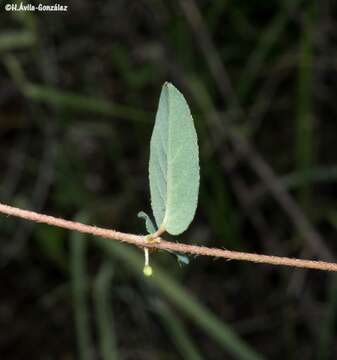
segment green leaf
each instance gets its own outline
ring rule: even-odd
[[[138,218],[141,218],[145,220],[145,224],[147,232],[150,234],[154,233],[156,230],[156,228],[150,217],[143,211],[142,211],[137,214]]]
[[[171,83],[165,83],[162,89],[153,133],[151,138],[150,151],[149,173],[152,210],[158,227],[164,228],[170,234],[177,235],[185,231],[193,219],[197,205],[199,186],[199,161],[197,136],[190,110],[184,97]]]

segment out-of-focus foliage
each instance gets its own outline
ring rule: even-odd
[[[168,80],[182,91],[190,106],[199,138],[201,174],[199,204],[193,223],[184,235],[171,240],[259,253],[322,259],[337,259],[336,223],[337,159],[335,148],[337,130],[336,83],[336,42],[337,12],[334,2],[312,2],[289,0],[267,2],[174,0],[116,0],[103,2],[77,1],[68,4],[68,12],[6,12],[0,4],[0,164],[1,168],[0,201],[70,219],[85,215],[83,221],[132,233],[145,233],[143,221],[136,216],[140,209],[150,210],[148,171],[149,147],[160,88]],[[333,346],[336,335],[336,278],[329,274],[202,258],[191,258],[188,266],[181,267],[170,253],[160,252],[150,254],[154,269],[153,279],[144,279],[142,251],[106,241],[1,216],[0,359],[43,358],[177,359],[270,358],[332,359],[337,356]]]

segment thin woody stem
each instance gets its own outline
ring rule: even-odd
[[[89,234],[96,236],[129,243],[144,248],[155,248],[165,250],[170,250],[181,253],[186,253],[204,256],[209,256],[234,260],[247,261],[252,262],[301,268],[314,269],[326,271],[337,271],[337,263],[326,262],[274,256],[262,255],[251,253],[239,252],[215,248],[211,248],[200,246],[169,242],[159,238],[161,242],[148,242],[147,236],[137,235],[119,232],[114,230],[106,229],[66,220],[13,207],[0,203],[0,212],[9,215],[36,222]]]

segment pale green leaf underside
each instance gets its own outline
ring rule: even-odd
[[[162,225],[170,235],[177,235],[185,231],[193,219],[197,205],[199,186],[199,161],[197,136],[190,110],[183,95],[170,83],[165,83],[162,89],[150,146],[150,152],[149,173],[152,209],[158,228]]]

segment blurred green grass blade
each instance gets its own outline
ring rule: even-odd
[[[124,119],[136,121],[147,121],[149,118],[148,114],[142,110],[118,104],[114,104],[107,101],[77,94],[72,92],[61,90],[48,86],[30,83],[26,78],[22,66],[13,55],[7,55],[3,61],[6,68],[9,74],[23,94],[23,95],[32,100],[39,102],[50,104],[66,109],[82,112],[91,112],[107,116],[118,117]]]
[[[111,283],[113,276],[113,269],[110,263],[105,262],[102,266],[96,279],[95,284],[95,297],[96,319],[97,326],[99,335],[100,351],[103,360],[114,360],[118,359],[118,355],[116,341],[116,334],[113,325],[113,320],[111,302],[110,297]]]
[[[259,74],[264,62],[272,47],[276,42],[284,28],[287,22],[288,16],[287,11],[283,10],[282,12],[275,16],[266,30],[262,32],[261,36],[255,49],[252,54],[249,58],[246,66],[243,70],[240,77],[238,85],[238,92],[240,99],[245,100]]]
[[[337,181],[337,166],[332,166],[330,167],[313,167],[309,169],[302,171],[291,173],[282,177],[281,176],[281,181],[287,189],[293,189],[301,186],[306,183],[333,182]]]
[[[134,109],[130,107],[117,104],[112,104],[106,101],[89,97],[83,96],[70,92],[57,89],[50,87],[28,83],[26,84],[24,94],[29,98],[36,101],[52,104],[64,108],[84,112],[89,111],[91,112],[109,116],[118,117],[125,119],[139,121],[146,121],[146,113],[138,109]]]
[[[337,209],[331,213],[330,214],[328,218],[330,222],[336,229],[337,231]]]
[[[167,273],[155,265],[154,268],[154,275],[148,280],[160,290],[165,297],[173,303],[181,310],[184,315],[192,319],[196,325],[203,329],[209,337],[213,338],[222,348],[232,354],[235,358],[245,360],[255,360],[263,358],[259,355],[248,345],[227,325],[218,319],[215,315],[202,305],[186,290],[180,285]],[[103,239],[96,239],[98,245],[102,248],[104,252],[122,260],[128,268],[132,269],[136,274],[143,278],[142,270],[144,261],[143,256],[131,248],[113,241],[107,241]]]
[[[333,352],[336,335],[337,308],[337,276],[333,274],[330,278],[331,280],[329,286],[330,291],[329,292],[327,304],[325,308],[325,313],[324,320],[322,321],[319,340],[318,349],[318,358],[321,360],[327,360],[333,358],[332,354]],[[328,219],[337,231],[337,211],[331,213]]]
[[[209,185],[205,188],[209,189],[202,194],[202,206],[206,211],[207,217],[215,232],[216,236],[223,240],[226,244],[226,246],[240,248],[241,241],[236,224],[235,217],[236,211],[229,196],[230,192],[227,188],[227,184],[224,180],[222,174],[219,170],[219,168],[212,163],[209,163],[204,167],[208,169],[204,173],[204,183]]]
[[[7,54],[2,58],[5,67],[10,76],[15,83],[18,88],[23,92],[24,92],[27,81],[21,65],[15,56],[11,54]]]
[[[159,300],[154,302],[154,307],[156,311],[162,319],[164,325],[176,346],[179,351],[184,359],[189,360],[201,360],[202,358],[198,350],[185,328],[183,324],[180,320],[171,310],[168,305],[163,302]]]
[[[332,354],[334,346],[336,334],[336,328],[335,326],[337,318],[337,276],[333,275],[330,282],[329,287],[330,289],[328,297],[328,301],[326,306],[324,319],[322,322],[321,326],[319,342],[318,359],[323,360],[333,359]]]
[[[237,91],[241,101],[244,101],[251,90],[265,63],[265,60],[280,37],[290,19],[289,12],[293,12],[297,6],[301,3],[302,0],[289,0],[284,2],[283,9],[276,15],[267,28],[262,31],[255,49],[247,62],[247,64],[241,73],[240,79],[239,79]]]
[[[153,73],[153,67],[148,63],[141,64],[137,64],[137,70],[135,71],[134,65],[130,57],[129,48],[127,44],[122,45],[116,42],[117,43],[112,44],[110,54],[112,62],[116,72],[118,72],[122,78],[125,85],[127,89],[133,89],[137,91],[141,91],[145,86],[151,84],[151,83],[155,77]]]
[[[2,32],[0,36],[0,52],[32,47],[35,43],[36,40],[34,35],[31,31],[21,30],[23,31],[18,31]]]
[[[37,38],[36,33],[37,35],[37,30],[38,26],[37,24],[38,20],[38,16],[36,16],[35,12],[23,11],[13,11],[15,12],[11,12],[12,17],[18,22],[21,23],[24,28],[32,32],[35,36]],[[16,1],[17,4],[20,1]]]
[[[89,321],[88,291],[89,287],[86,271],[86,263],[87,235],[75,231],[71,233],[70,247],[71,275],[72,290],[75,316],[75,322],[79,360],[91,360],[91,337]],[[88,219],[87,216],[80,215],[75,218],[75,221],[86,223]]]
[[[337,166],[332,166],[328,167],[313,167],[305,171],[296,171],[283,176],[279,178],[283,186],[288,190],[295,190],[307,183],[313,184],[322,182],[323,183],[330,183],[337,182]],[[255,194],[254,198],[261,198],[267,194],[267,189],[262,188]]]
[[[210,5],[209,6],[205,15],[205,17],[207,20],[207,24],[210,31],[212,34],[216,29],[216,28],[221,20],[224,13],[227,9],[229,4],[227,1],[219,0],[214,0],[208,4]]]
[[[311,37],[312,29],[312,18],[313,6],[311,5],[307,7],[304,18],[304,24],[302,30],[300,44],[298,77],[297,90],[298,95],[297,108],[296,135],[296,149],[297,169],[307,174],[312,166],[313,160],[313,119],[312,103],[313,85],[313,46]],[[309,182],[305,182],[299,190],[299,199],[303,208],[308,208],[310,199],[310,189],[311,187]]]
[[[51,260],[55,262],[62,270],[68,270],[68,259],[65,253],[64,247],[65,233],[64,229],[49,226],[42,224],[35,229],[35,234],[34,238],[40,251],[47,257]]]

